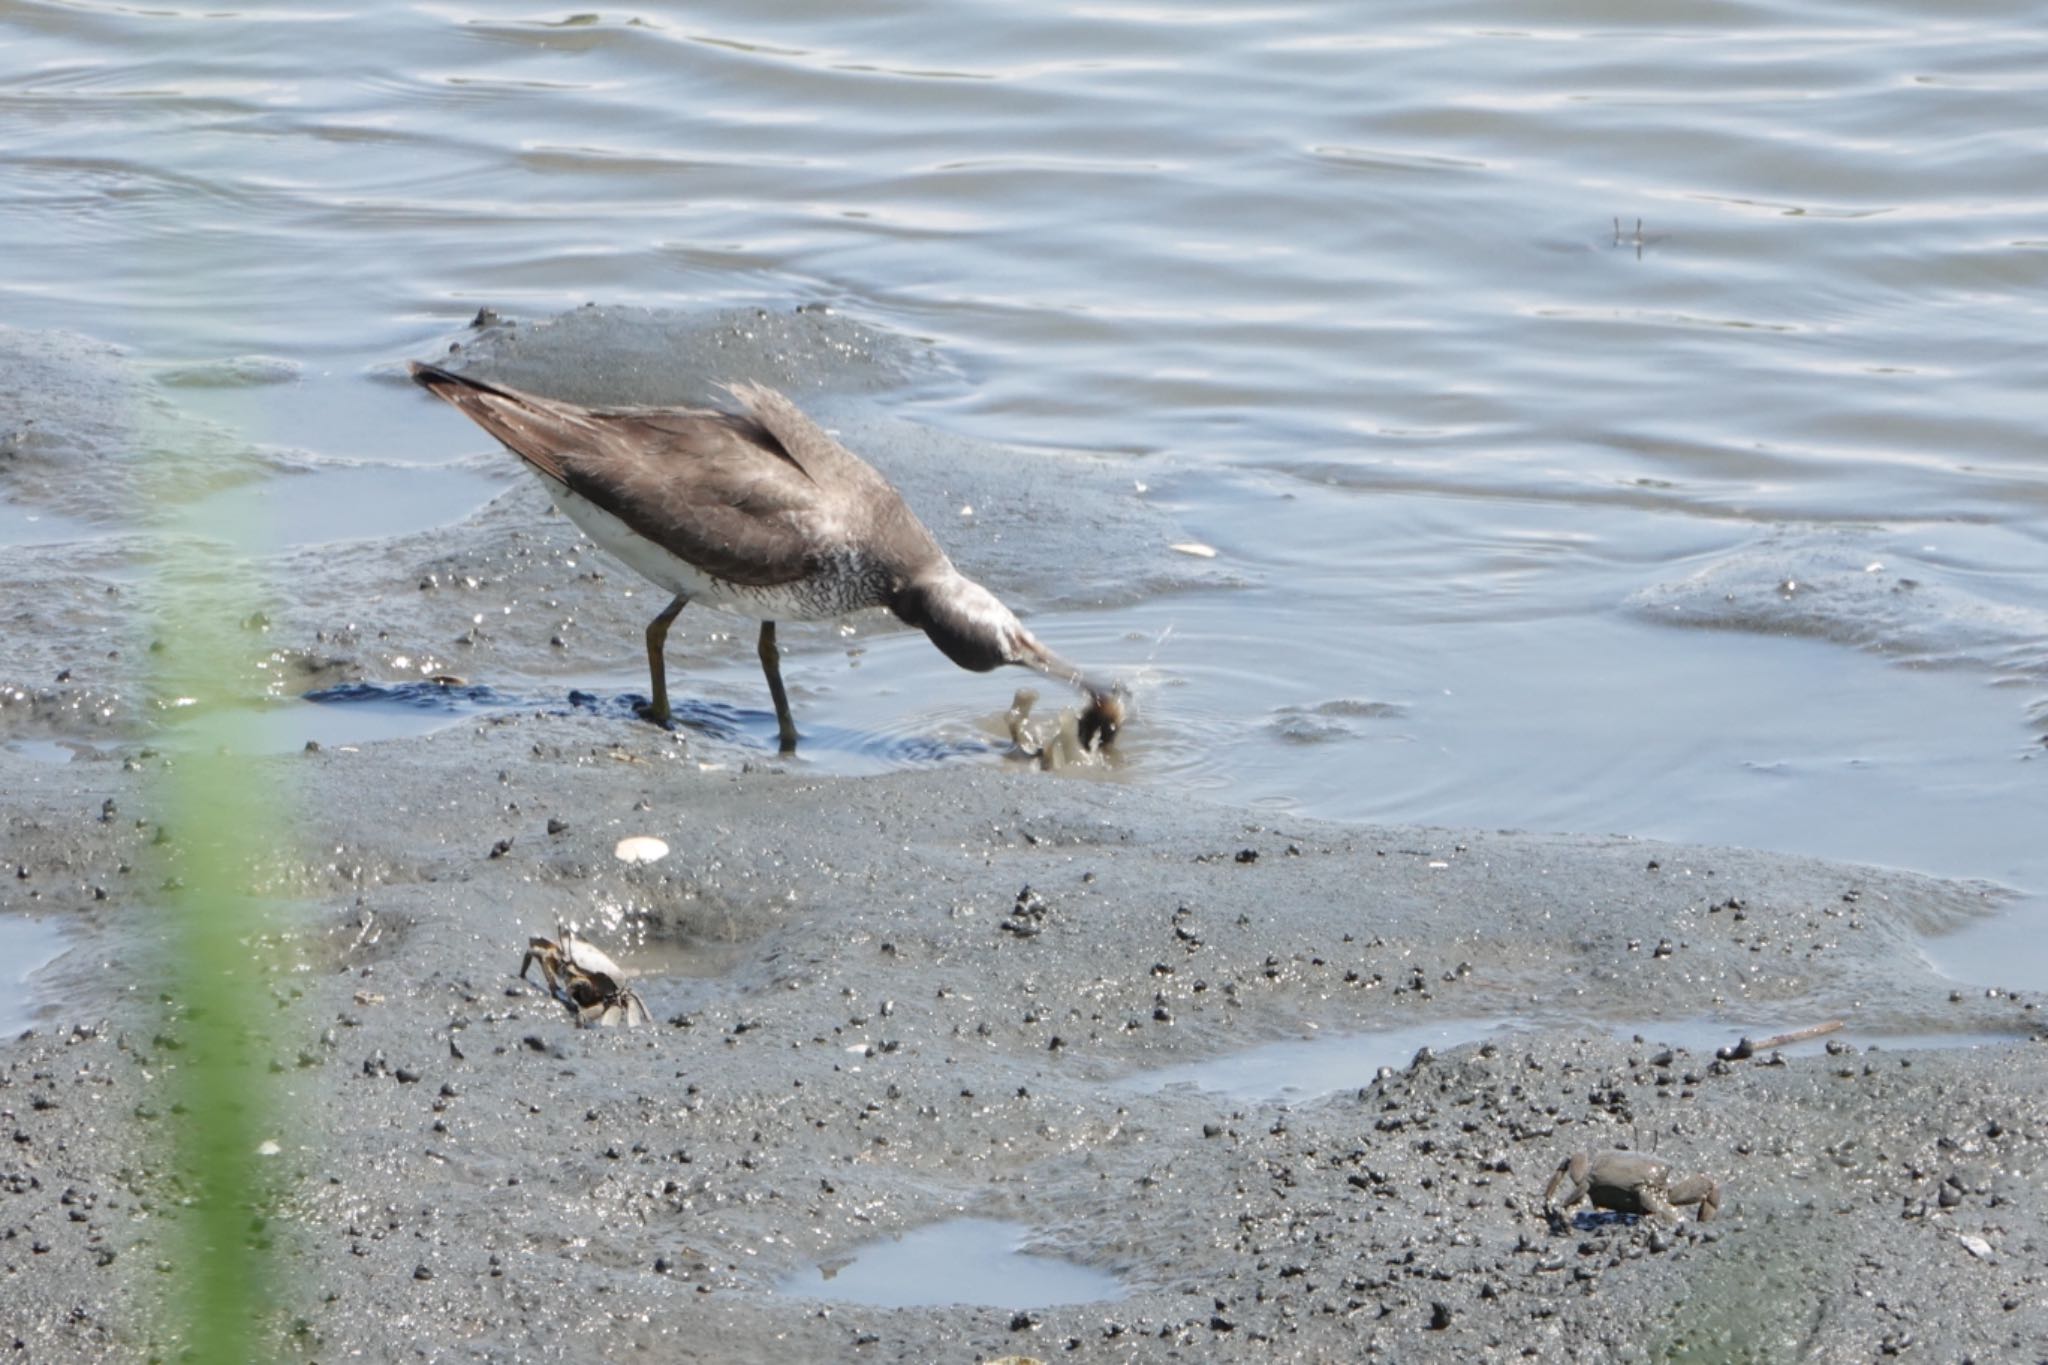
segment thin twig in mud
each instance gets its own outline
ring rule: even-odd
[[[1723,1060],[1743,1060],[1754,1055],[1826,1035],[1839,1030],[1844,1026],[1842,1020],[1835,1020],[1758,1040],[1744,1036],[1735,1045],[1718,1049],[1716,1055]]]

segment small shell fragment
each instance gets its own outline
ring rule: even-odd
[[[280,1144],[275,1139],[266,1139],[259,1144],[256,1149],[256,1154],[265,1157],[270,1157],[280,1155],[282,1149]]]
[[[1182,542],[1172,544],[1168,547],[1175,552],[1201,558],[1215,558],[1218,552],[1214,547],[1198,542]]]
[[[670,850],[665,841],[653,836],[629,836],[618,841],[614,851],[617,858],[628,863],[653,863],[668,855]]]

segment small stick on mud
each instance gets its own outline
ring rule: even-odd
[[[1718,1049],[1716,1055],[1723,1060],[1741,1060],[1782,1047],[1824,1036],[1839,1030],[1844,1026],[1840,1019],[1757,1040],[1745,1036],[1732,1046]]]

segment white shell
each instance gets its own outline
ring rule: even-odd
[[[666,842],[656,837],[643,835],[623,838],[615,846],[615,856],[621,860],[630,863],[653,863],[666,856],[670,850]]]

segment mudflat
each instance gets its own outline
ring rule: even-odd
[[[249,948],[246,988],[263,996],[274,1125],[253,1197],[280,1295],[265,1339],[305,1359],[1106,1360],[1227,1359],[1724,1359],[2025,1358],[2048,1354],[2043,1215],[2048,1105],[2037,1002],[1937,976],[1917,944],[1996,908],[1996,888],[1755,852],[1615,838],[1285,822],[1128,783],[1078,781],[971,754],[884,776],[826,777],[708,724],[672,735],[537,687],[407,738],[251,751],[247,779],[281,794],[270,853],[251,874],[272,918]],[[70,951],[33,978],[29,1029],[0,1049],[0,1329],[37,1361],[176,1354],[156,1305],[181,1212],[164,1130],[193,1000],[165,999],[163,901],[192,812],[164,808],[166,747],[142,683],[148,595],[113,522],[97,539],[0,550],[10,626],[0,764],[6,920],[60,924]],[[362,683],[384,698],[442,668],[477,682],[549,648],[546,629],[465,631],[495,606],[541,599],[632,646],[636,610],[588,573],[587,549],[523,487],[452,528],[362,545],[291,551],[232,571],[297,586],[250,634],[278,695]],[[951,1303],[942,1263],[922,1307],[833,1299],[835,1276],[900,1236],[962,1219],[1022,1230],[1026,1259],[1081,1268],[1100,1295],[1055,1303]],[[1572,1152],[1625,1146],[1722,1182],[1720,1215],[1706,1224],[1544,1210],[1543,1184]],[[586,1030],[516,971],[528,939],[572,921],[623,964],[653,1023]],[[1707,1039],[1724,1019],[1792,1029],[1833,1017],[1846,1029],[1783,1054],[1720,1061]],[[1311,1085],[1257,1062],[1311,1038],[1334,1059]],[[37,470],[126,435],[79,426],[81,445],[38,447]],[[1251,1054],[1251,1081],[1206,1084],[1202,1067]],[[632,835],[662,839],[667,857],[628,864],[614,850]],[[1446,1040],[1422,1053],[1373,1046],[1433,1028]]]

